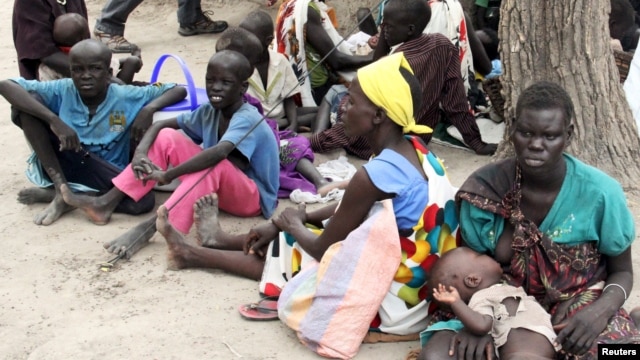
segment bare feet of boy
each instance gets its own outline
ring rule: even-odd
[[[163,205],[158,208],[157,212],[156,227],[158,232],[163,235],[167,243],[168,247],[167,259],[168,263],[167,267],[172,270],[178,270],[187,267],[186,262],[186,258],[189,252],[189,245],[185,243],[183,235],[177,231],[175,229],[168,221],[168,212],[166,207]]]
[[[130,259],[132,255],[148,244],[150,239],[156,233],[156,217],[153,216],[130,229],[122,235],[111,241],[104,243],[103,246],[109,253],[113,253],[119,255],[123,255],[126,259]]]
[[[194,221],[196,229],[196,239],[201,246],[212,248],[218,248],[222,245],[216,235],[220,227],[218,216],[219,212],[218,207],[218,197],[215,193],[201,197],[195,202],[193,207],[194,213]]]
[[[53,201],[55,197],[56,193],[54,188],[48,188],[33,187],[21,190],[20,190],[18,194],[18,202],[28,205],[36,203],[49,203]]]
[[[107,211],[106,208],[107,204],[102,200],[102,197],[95,197],[73,193],[66,184],[61,184],[60,189],[65,202],[72,206],[82,209],[93,223],[97,225],[104,225],[108,223],[111,217],[112,211]]]
[[[61,217],[65,213],[74,209],[74,207],[66,204],[63,198],[59,193],[54,198],[45,209],[34,217],[34,223],[38,225],[44,225],[46,226],[51,224]]]

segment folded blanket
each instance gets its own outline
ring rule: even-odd
[[[397,240],[399,236],[391,201],[387,200],[375,205],[362,225],[350,233],[346,239],[331,246],[326,252],[321,261],[305,268],[288,282],[281,293],[278,303],[279,318],[288,326],[294,330],[302,343],[321,356],[343,359],[348,359],[355,356],[392,282],[401,258],[400,244]]]

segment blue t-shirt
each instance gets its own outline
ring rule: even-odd
[[[427,205],[429,196],[428,185],[428,181],[424,178],[422,173],[403,156],[393,150],[385,149],[368,163],[363,166],[375,187],[386,193],[395,194],[395,196],[392,200],[396,221],[400,230],[413,228],[418,223],[419,219]]]
[[[76,132],[83,147],[103,159],[122,169],[129,163],[130,145],[130,128],[139,111],[150,102],[175,86],[175,84],[156,84],[148,86],[139,86],[110,84],[106,98],[97,108],[94,116],[90,117],[88,108],[83,102],[71,78],[42,82],[20,78],[11,79],[29,92],[34,92],[41,96],[45,105]]]
[[[249,162],[249,168],[243,172],[256,183],[260,194],[260,202],[262,213],[265,218],[271,217],[277,205],[277,193],[279,186],[279,149],[273,132],[253,105],[245,103],[235,112],[225,133],[218,140],[218,131],[221,112],[208,103],[204,103],[192,112],[181,114],[176,118],[180,127],[196,144],[201,144],[206,149],[214,146],[222,141],[227,141],[235,145],[238,150],[244,155]],[[256,123],[260,123],[241,142],[239,141],[253,128]]]

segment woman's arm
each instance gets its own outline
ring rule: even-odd
[[[562,325],[562,329],[558,334],[557,342],[562,345],[563,350],[571,354],[581,355],[591,348],[595,339],[607,326],[610,319],[623,305],[631,291],[633,282],[633,273],[631,251],[630,247],[619,255],[611,257],[603,256],[603,260],[606,261],[608,275],[604,291],[597,300],[577,312],[571,317],[565,321],[566,325]],[[552,319],[553,324],[558,324],[558,319]]]
[[[392,196],[382,192],[374,186],[364,168],[360,168],[353,177],[345,192],[342,202],[321,235],[317,236],[306,229],[303,223],[307,221],[306,215],[302,217],[298,210],[298,217],[295,221],[291,220],[296,216],[293,210],[283,212],[280,219],[274,220],[278,227],[294,236],[303,249],[317,260],[320,260],[328,247],[337,242],[345,239],[349,233],[355,229],[362,223],[375,202]]]

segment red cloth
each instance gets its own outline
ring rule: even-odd
[[[53,25],[55,18],[65,13],[77,13],[87,18],[87,10],[84,0],[66,0],[66,6],[61,5],[55,0],[15,0],[14,5],[12,24],[14,44],[17,52],[20,75],[26,79],[37,79],[37,70],[41,59],[60,51],[53,40]]]

